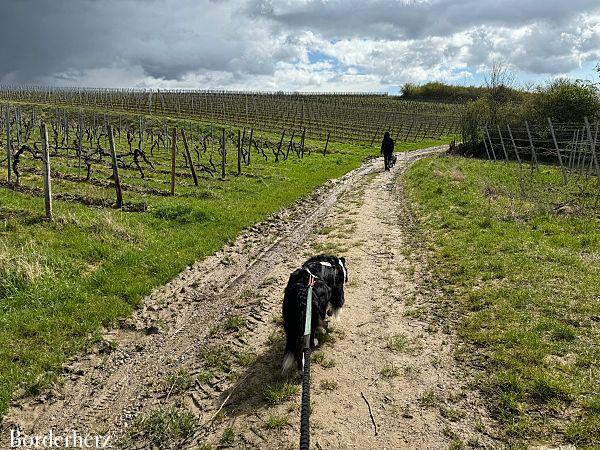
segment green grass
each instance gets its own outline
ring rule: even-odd
[[[227,319],[224,324],[224,329],[230,331],[238,331],[243,328],[246,324],[248,320],[244,317],[240,315],[236,315],[228,318]]]
[[[131,435],[141,435],[152,444],[160,448],[175,439],[180,439],[189,436],[194,430],[198,422],[189,410],[173,407],[168,408],[160,408],[152,411],[145,415],[139,417],[133,422],[131,430]]]
[[[235,439],[235,432],[233,428],[231,427],[226,427],[222,434],[220,441],[221,445],[229,446],[233,444]]]
[[[380,371],[380,375],[385,378],[394,378],[400,375],[400,370],[392,363],[388,363],[390,364],[385,364]]]
[[[269,414],[265,420],[264,428],[271,429],[280,430],[289,425],[289,420],[287,416],[280,415],[274,414]]]
[[[316,351],[311,354],[311,360],[315,363],[326,369],[331,368],[335,366],[335,360],[326,357],[324,351],[318,350],[320,351]]]
[[[200,358],[208,369],[212,369],[217,371],[227,373],[231,372],[233,359],[234,359],[234,353],[232,349],[226,345],[215,345],[213,346],[204,346],[199,352],[199,356]]]
[[[388,349],[398,352],[402,352],[406,350],[409,344],[408,339],[405,334],[396,334],[389,337],[386,345]]]
[[[265,386],[263,391],[263,395],[266,401],[274,405],[282,403],[296,395],[299,390],[299,387],[293,384],[285,382],[277,382],[279,383],[272,384]]]
[[[195,379],[186,369],[179,369],[177,372],[167,375],[164,380],[165,389],[168,394],[178,394],[183,393],[187,391],[194,385]]]
[[[429,390],[425,392],[419,397],[418,402],[421,407],[431,407],[436,405],[439,403],[439,399],[435,392]]]
[[[562,187],[560,172],[544,166],[532,179],[528,173],[521,179],[518,165],[448,157],[424,159],[413,165],[405,177],[408,195],[431,254],[430,266],[435,275],[436,287],[443,291],[436,313],[457,320],[459,336],[470,345],[456,355],[472,367],[483,367],[482,371],[475,372],[477,383],[488,402],[493,416],[500,422],[505,442],[520,445],[525,442],[568,442],[584,447],[600,447],[600,417],[598,389],[600,385],[600,229],[599,210],[594,207],[594,197],[583,197],[575,182]],[[586,190],[596,193],[595,180],[589,180]],[[561,212],[560,205],[574,205],[566,214]]]
[[[257,357],[257,354],[253,352],[248,352],[240,351],[235,354],[238,363],[242,366],[249,366],[256,361]]]

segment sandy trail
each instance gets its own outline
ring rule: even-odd
[[[17,401],[3,420],[3,440],[9,428],[19,427],[26,434],[78,429],[86,433],[112,433],[115,448],[148,448],[147,436],[132,435],[130,425],[144,413],[173,405],[192,411],[200,426],[186,439],[165,438],[159,448],[195,448],[204,443],[233,448],[297,448],[299,428],[299,391],[284,399],[273,398],[272,392],[281,392],[282,333],[280,323],[282,291],[290,272],[309,255],[324,252],[347,257],[350,281],[346,288],[346,307],[316,354],[312,367],[312,446],[316,448],[439,449],[457,445],[492,447],[491,423],[453,357],[457,339],[427,319],[424,312],[431,297],[421,287],[422,266],[410,257],[405,210],[396,178],[417,158],[443,149],[439,148],[402,154],[392,172],[383,172],[381,160],[373,160],[339,180],[332,181],[304,201],[243,233],[231,246],[184,271],[177,279],[152,293],[133,317],[123,321],[118,329],[106,331],[105,338],[93,351],[66,366],[64,384],[37,398]],[[173,373],[185,373],[185,389],[173,391]],[[293,379],[292,389],[300,384]]]

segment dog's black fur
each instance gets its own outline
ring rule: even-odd
[[[318,255],[307,260],[302,267],[291,274],[284,294],[283,311],[284,327],[286,334],[286,346],[283,367],[284,372],[289,371],[295,361],[299,370],[303,369],[302,355],[303,339],[309,278],[311,274],[315,276],[316,280],[313,290],[311,329],[310,343],[313,348],[317,343],[315,336],[317,329],[324,334],[327,327],[326,315],[333,315],[337,316],[344,303],[344,284],[347,280],[347,272],[345,266],[345,259],[327,255]]]
[[[306,305],[308,294],[310,273],[304,269],[298,269],[291,274],[284,293],[283,309],[284,327],[286,335],[286,343],[283,367],[284,372],[288,372],[295,361],[299,370],[303,370],[303,339],[306,316]],[[331,297],[332,290],[323,280],[317,279],[313,287],[310,343],[313,348],[316,343],[315,335],[317,327],[324,322]]]

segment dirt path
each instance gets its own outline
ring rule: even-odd
[[[122,321],[118,329],[107,331],[102,342],[90,353],[65,367],[65,384],[37,398],[15,403],[2,423],[5,430],[18,426],[26,434],[40,434],[50,430],[80,430],[86,433],[112,434],[116,448],[147,448],[149,439],[161,448],[195,448],[204,443],[241,448],[296,448],[299,422],[299,381],[281,379],[282,335],[280,317],[282,291],[290,272],[309,255],[322,252],[344,255],[348,261],[350,282],[342,315],[312,359],[312,444],[317,448],[408,448],[447,448],[452,445],[493,446],[487,433],[492,427],[454,362],[455,338],[420,316],[430,298],[419,293],[420,267],[408,257],[405,227],[400,226],[404,212],[395,180],[410,162],[433,149],[402,155],[392,172],[381,172],[382,161],[373,161],[318,190],[313,196],[240,235],[233,245],[188,269],[168,285],[154,291],[132,318]],[[177,411],[174,422],[185,429],[185,411],[190,411],[200,425],[183,441],[177,437],[177,425],[165,431],[168,420],[152,411]]]

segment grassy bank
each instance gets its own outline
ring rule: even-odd
[[[100,328],[131,312],[151,289],[166,282],[194,261],[212,253],[234,238],[241,229],[261,220],[305,195],[330,178],[338,177],[361,164],[364,158],[377,152],[372,149],[335,143],[330,145],[327,156],[316,153],[301,159],[294,156],[278,163],[256,157],[251,165],[243,168],[243,176],[235,177],[235,161],[228,161],[228,175],[225,182],[202,173],[199,188],[194,188],[191,179],[178,176],[177,196],[153,195],[143,188],[151,187],[159,192],[168,191],[168,177],[148,170],[146,180],[125,176],[125,201],[132,204],[144,204],[146,212],[125,212],[108,208],[87,206],[80,201],[55,200],[54,205],[55,220],[52,224],[43,220],[43,198],[33,195],[32,190],[20,192],[0,187],[0,413],[5,411],[13,395],[35,394],[55,380],[65,359],[89,346],[99,335]],[[99,165],[94,168],[94,183],[76,182],[76,161],[57,157],[52,162],[52,170],[70,177],[54,176],[53,191],[67,195],[65,199],[77,196],[87,199],[114,199],[114,192],[107,180],[111,168]],[[22,185],[34,189],[42,188],[38,161],[27,160],[22,163]],[[435,142],[405,145],[414,149]]]
[[[552,443],[569,442],[585,447],[600,446],[600,279],[600,222],[598,209],[577,207],[577,186],[561,187],[560,172],[545,167],[532,181],[520,181],[518,165],[447,157],[421,160],[411,167],[406,177],[407,192],[431,252],[431,266],[438,286],[445,292],[440,302],[440,312],[457,320],[459,336],[469,345],[457,356],[471,367],[477,381],[476,386],[488,401],[490,409],[501,425],[503,439],[508,445],[520,446],[526,443]]]

